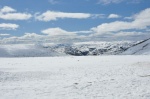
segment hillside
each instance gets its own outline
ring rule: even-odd
[[[121,54],[130,55],[150,55],[150,38],[145,40],[144,40],[134,45],[128,49],[124,52]]]

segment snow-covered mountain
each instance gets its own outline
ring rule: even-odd
[[[121,42],[92,42],[88,43],[90,42],[81,43],[77,43],[72,45],[73,46],[68,47],[65,49],[65,53],[68,54],[78,56],[94,55],[112,55],[120,53],[124,51],[131,46],[132,46],[132,43],[130,42],[123,42],[119,41]]]
[[[122,54],[129,55],[150,55],[150,38],[139,42],[135,44],[131,47],[122,53]]]
[[[59,44],[45,43],[39,44],[41,43],[35,44],[5,44],[0,46],[0,57],[34,57],[51,56],[55,56],[70,55],[79,56],[96,55],[108,55],[117,54],[122,52],[131,46],[133,44],[130,42],[81,42],[83,43],[66,44]]]
[[[28,44],[1,44],[0,49],[0,57],[38,57],[55,56],[63,56],[70,55],[77,56],[100,55],[116,55],[121,54],[125,55],[142,54],[150,54],[150,39],[147,39],[142,41],[136,42],[127,41],[103,42],[81,42],[70,44],[62,44],[46,43]]]

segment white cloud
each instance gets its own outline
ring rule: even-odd
[[[4,33],[0,33],[0,36],[10,36],[10,34]]]
[[[41,34],[33,33],[26,33],[22,36],[18,37],[14,36],[2,39],[1,41],[0,39],[0,42],[5,43],[30,43],[45,42],[53,42],[62,43],[64,42],[71,43],[71,41],[79,39],[77,40],[80,40],[80,36],[79,36],[72,32],[68,32],[59,28],[51,28],[52,31],[57,32],[53,34],[54,33],[47,32],[40,35]]]
[[[4,38],[0,41],[3,43],[34,43],[41,40],[40,39],[44,40],[46,37],[47,36],[37,34],[35,33],[25,33],[24,35],[19,37],[17,36],[13,36],[6,38]]]
[[[108,5],[109,4],[117,4],[123,2],[129,3],[133,3],[136,4],[141,2],[143,0],[98,0],[98,4]]]
[[[5,14],[0,14],[0,18],[6,20],[29,20],[27,19],[31,18],[32,15],[31,14],[21,13],[9,13]]]
[[[32,39],[36,38],[37,39],[42,37],[44,36],[34,33],[26,33],[22,36],[18,38],[21,39]]]
[[[92,30],[99,34],[103,34],[109,32],[113,32],[127,29],[132,28],[130,27],[129,26],[130,23],[128,22],[116,21],[114,22],[108,23],[104,23],[96,27],[92,28]]]
[[[60,19],[69,18],[81,19],[85,19],[91,17],[91,14],[85,13],[72,13],[60,12],[50,11],[46,11],[46,12],[40,15],[36,15],[35,17],[37,20],[44,21],[48,21]]]
[[[51,4],[57,4],[60,3],[56,0],[49,0],[47,1]]]
[[[16,30],[19,26],[20,25],[9,23],[1,23],[0,25],[0,29],[9,30]]]
[[[76,35],[75,32],[69,32],[58,27],[56,28],[50,28],[40,31],[44,34],[46,34],[50,36],[63,36]]]
[[[74,33],[84,33],[82,34],[86,33],[84,34],[89,34],[93,32],[94,31],[90,31],[86,30],[84,31],[74,31]]]
[[[108,5],[106,4],[116,3],[116,4],[121,2],[125,0],[99,0],[98,3],[99,4]]]
[[[0,9],[0,12],[3,13],[16,12],[16,10],[8,6],[4,6],[4,7]]]
[[[107,17],[110,19],[111,18],[120,18],[122,16],[115,14],[111,14]]]
[[[148,8],[135,15],[134,15],[133,19],[135,20],[131,23],[133,24],[131,25],[137,29],[143,29],[149,26],[150,26],[150,8]]]
[[[130,22],[122,21],[117,21],[109,23],[104,23],[98,26],[91,29],[92,30],[97,33],[100,34],[102,34],[110,32],[115,32],[125,30],[135,29],[139,30],[142,29],[146,29],[149,25],[150,27],[150,18],[149,20],[150,16],[150,8],[148,8],[135,15],[134,16],[133,18],[134,20]]]
[[[128,32],[121,31],[119,32],[114,34],[114,36],[118,36],[119,37],[124,36],[122,37],[127,36],[132,36],[139,35],[143,35],[143,33],[142,32],[138,32],[134,31]]]
[[[16,10],[10,7],[6,6],[5,6],[1,9],[0,10],[0,19],[9,20],[27,20],[31,18],[33,16],[31,14],[25,13],[20,13],[16,12]]]
[[[125,17],[124,19],[130,20],[134,18],[132,17]]]
[[[24,35],[19,37],[17,36],[13,36],[5,38],[4,37],[1,41],[0,39],[0,42],[5,43],[30,43],[45,42],[50,42],[61,43],[65,42],[66,43],[70,43],[74,41],[80,41],[85,39],[89,39],[87,37],[89,36],[85,35],[87,36],[79,35],[77,34],[80,33],[90,33],[90,31],[67,31],[62,29],[58,27],[56,28],[49,28],[41,31],[42,33],[43,34],[31,33],[24,33]]]

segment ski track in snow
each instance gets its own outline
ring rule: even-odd
[[[0,58],[0,99],[150,99],[150,56],[138,55],[136,56],[97,56],[75,57],[71,56],[63,57],[40,57],[18,58]]]

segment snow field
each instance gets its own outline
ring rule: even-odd
[[[0,58],[0,99],[149,99],[150,97],[150,56],[139,55],[135,56],[129,56],[97,56],[75,57],[70,56],[64,57],[44,57],[8,58]]]

